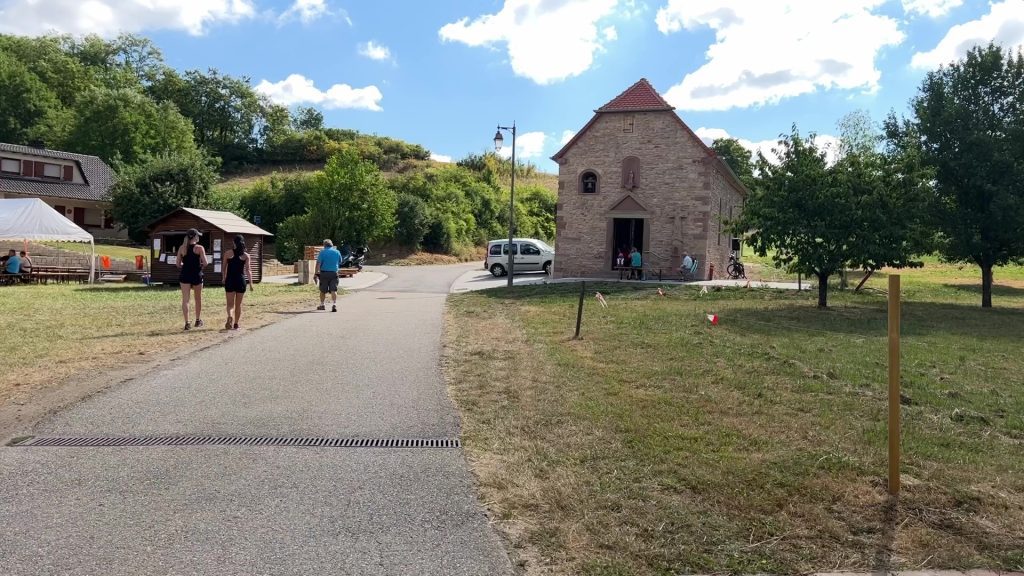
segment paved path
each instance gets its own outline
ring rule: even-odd
[[[76,448],[4,447],[0,449],[0,574],[5,576],[134,574],[187,575],[441,574],[496,575],[513,573],[501,542],[488,525],[461,450],[246,447]],[[304,313],[194,355],[174,365],[91,398],[36,425],[35,435],[228,435],[455,438],[459,430],[458,415],[446,393],[438,367],[444,297],[465,267],[386,268],[389,280],[341,300],[341,313]]]

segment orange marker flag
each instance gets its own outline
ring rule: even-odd
[[[601,293],[600,292],[596,292],[595,296],[598,301],[600,302],[603,307],[607,308],[607,303],[605,299]]]
[[[662,288],[659,287],[658,290],[658,294],[661,296],[665,296],[665,294],[662,289]]]
[[[706,316],[708,321],[713,325],[717,326],[719,323],[719,319],[718,315],[714,314],[707,314]]]

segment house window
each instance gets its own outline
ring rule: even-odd
[[[4,158],[0,160],[0,172],[11,174],[20,175],[21,173],[21,162],[17,159]]]
[[[634,130],[634,115],[625,115],[623,118],[623,133],[632,133]]]
[[[46,163],[43,169],[43,177],[48,178],[58,179],[62,179],[63,175],[62,165]]]
[[[580,177],[580,187],[579,189],[581,193],[590,194],[595,194],[598,190],[598,176],[596,172],[587,170],[583,172]]]

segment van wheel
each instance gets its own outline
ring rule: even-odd
[[[549,261],[544,263],[543,268],[544,273],[549,276],[551,275],[551,269],[552,263]]]
[[[499,264],[495,264],[491,266],[490,271],[494,277],[500,277],[506,275],[506,271],[505,267]]]

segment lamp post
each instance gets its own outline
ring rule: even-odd
[[[495,150],[500,152],[503,142],[502,130],[509,131],[512,135],[512,144],[511,161],[512,167],[510,197],[509,232],[508,265],[508,280],[507,285],[510,289],[513,285],[514,263],[514,219],[515,215],[514,206],[515,176],[515,151],[516,127],[514,121],[511,127],[503,127],[498,125],[494,140]]]

